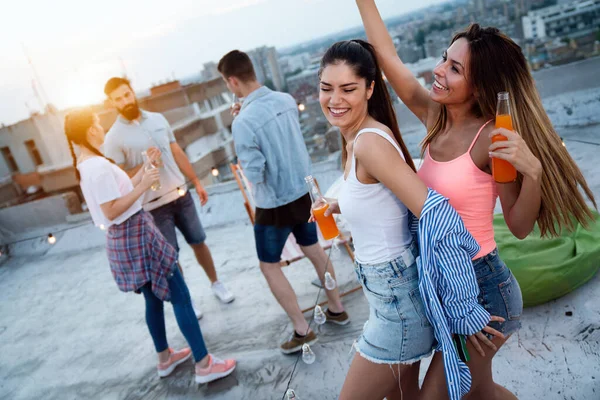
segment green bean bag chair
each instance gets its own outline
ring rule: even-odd
[[[560,297],[569,293],[590,280],[600,268],[600,215],[594,211],[596,223],[591,225],[588,231],[578,224],[574,232],[564,232],[560,237],[549,239],[541,239],[537,227],[525,240],[519,240],[513,236],[506,225],[502,214],[496,214],[494,220],[495,236],[501,258],[511,270],[518,281],[522,291],[525,307],[538,305]]]

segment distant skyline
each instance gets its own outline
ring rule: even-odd
[[[90,8],[89,3],[73,0],[59,0],[51,2],[37,0],[32,2],[12,2],[3,8],[3,22],[0,26],[0,52],[3,61],[0,65],[0,123],[8,125],[29,117],[29,110],[41,109],[32,89],[33,75],[24,52],[25,47],[36,68],[50,102],[60,109],[103,101],[103,85],[109,77],[127,72],[137,90],[143,90],[160,81],[192,75],[200,72],[204,62],[217,60],[231,49],[249,50],[264,45],[284,48],[361,25],[360,16],[353,0],[173,0],[166,2],[157,0],[131,1],[104,0],[95,8]],[[417,2],[381,0],[377,3],[384,18],[390,18],[422,8],[446,2],[446,0],[424,0]]]

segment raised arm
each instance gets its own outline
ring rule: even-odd
[[[421,120],[426,126],[430,109],[436,109],[437,105],[430,99],[428,91],[422,86],[413,74],[400,59],[397,53],[393,42],[380,15],[374,0],[356,0],[366,32],[368,40],[375,48],[377,53],[377,59],[383,71],[394,90],[407,107]]]

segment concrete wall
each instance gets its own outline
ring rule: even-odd
[[[70,192],[7,208],[0,209],[0,245],[12,241],[28,232],[63,224],[67,222],[67,216],[78,213],[82,211],[78,196],[74,193]]]
[[[139,99],[139,103],[140,107],[146,110],[154,112],[162,112],[168,110],[189,106],[191,103],[184,90],[176,90],[171,92],[165,93],[155,96]]]
[[[20,173],[28,173],[35,172],[36,168],[34,163],[24,143],[28,140],[34,140],[43,162],[45,163],[50,162],[51,158],[38,128],[32,119],[28,119],[13,125],[4,127],[0,129],[0,147],[9,147],[17,165]],[[0,176],[8,175],[9,171],[8,167],[4,161],[4,157],[0,157]]]
[[[193,85],[188,86],[184,89],[191,103],[196,102],[201,103],[205,100],[225,92],[228,93],[228,90],[224,81],[220,77],[214,79],[210,81],[203,82],[199,84]]]
[[[76,174],[75,169],[72,165],[73,164],[62,167],[40,168],[40,177],[42,189],[47,193],[62,191],[73,188],[75,191],[79,191],[79,183]]]
[[[179,125],[173,129],[176,140],[179,145],[184,149],[189,145],[200,138],[210,133],[214,133],[205,129],[203,121],[200,119],[196,119]]]
[[[212,167],[220,165],[230,162],[235,156],[234,141],[229,140],[220,147],[208,153],[195,162],[193,163],[194,171],[204,185],[209,185],[214,183],[211,173]]]
[[[197,111],[193,104],[188,106],[186,106],[162,112],[163,115],[171,125],[173,125],[181,121],[188,119],[197,115]]]
[[[72,160],[71,154],[68,146],[68,142],[64,132],[64,122],[65,112],[58,112],[32,117],[33,121],[38,130],[43,141],[44,147],[47,152],[47,157],[42,156],[45,166],[71,164]]]
[[[188,118],[172,125],[176,139],[179,145],[184,149],[189,145],[203,137],[216,133],[225,129],[229,130],[231,126],[233,119],[230,113],[229,105],[225,105],[216,109],[209,113],[202,114],[193,119]]]
[[[21,192],[19,185],[12,181],[12,178],[4,182],[0,182],[0,207],[1,207],[14,201],[20,196]]]

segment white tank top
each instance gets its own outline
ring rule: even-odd
[[[341,187],[338,199],[341,213],[348,222],[354,243],[356,260],[362,264],[377,264],[392,261],[402,256],[405,249],[412,243],[412,237],[408,224],[408,211],[405,205],[395,196],[393,192],[381,183],[371,184],[363,184],[357,179],[355,158],[353,154],[351,168]],[[355,147],[360,135],[365,132],[374,133],[384,138],[393,145],[404,159],[403,154],[398,144],[384,131],[374,128],[367,128],[358,132],[354,141]]]

